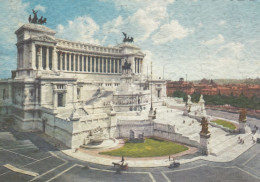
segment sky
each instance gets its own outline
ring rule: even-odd
[[[146,54],[145,59],[145,69],[152,61],[154,75],[157,77],[164,77],[165,79],[178,80],[181,76],[190,80],[198,80],[203,78],[212,79],[236,79],[255,78],[260,77],[260,6],[259,0],[83,0],[43,0],[39,1],[33,0],[0,0],[0,16],[2,17],[0,23],[0,78],[7,78],[11,76],[11,71],[16,69],[17,62],[16,37],[14,33],[21,25],[28,22],[28,17],[30,13],[32,16],[32,9],[38,10],[38,16],[42,16],[47,18],[47,22],[46,26],[56,31],[56,37],[62,38],[70,40],[109,46],[115,46],[121,43],[123,38],[122,32],[126,32],[130,36],[134,37],[134,44],[138,46]]]

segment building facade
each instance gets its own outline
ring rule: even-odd
[[[153,93],[154,102],[160,102],[161,99],[166,96],[166,86],[163,80],[149,82],[143,74],[144,59],[145,55],[138,47],[131,43],[123,43],[112,47],[108,47],[64,40],[55,37],[55,31],[41,25],[29,23],[22,26],[15,32],[17,39],[17,69],[12,72],[12,79],[0,80],[0,113],[3,115],[9,115],[13,117],[16,127],[23,130],[40,130],[51,136],[55,137],[70,147],[76,147],[83,143],[83,141],[91,132],[101,129],[106,137],[118,137],[117,124],[117,117],[120,113],[116,115],[111,114],[111,110],[118,112],[144,111],[148,109],[150,98],[149,94]],[[123,68],[126,63],[130,65],[129,72],[123,74]],[[154,92],[150,92],[148,85],[154,89]],[[121,88],[126,85],[130,89]],[[124,84],[127,79],[130,84]]]

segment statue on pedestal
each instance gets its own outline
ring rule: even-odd
[[[239,122],[246,122],[247,119],[246,114],[246,112],[247,114],[246,109],[241,109],[239,113]]]
[[[247,131],[245,130],[247,118],[246,115],[246,109],[241,109],[239,113],[239,133],[244,133]]]
[[[201,122],[202,128],[202,129],[200,133],[201,134],[205,134],[206,135],[210,133],[208,130],[208,122],[206,118],[204,117],[203,117]]]
[[[122,70],[126,73],[128,74],[130,70],[130,74],[131,72],[131,63],[128,63],[127,58],[125,58],[125,61],[122,67]]]

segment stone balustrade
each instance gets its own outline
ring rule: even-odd
[[[59,47],[59,46],[68,48],[77,49],[88,51],[94,52],[107,53],[115,54],[119,54],[121,53],[121,49],[120,48],[112,47],[107,47],[98,45],[94,45],[78,42],[74,42],[60,39],[56,39],[58,42],[57,46]]]

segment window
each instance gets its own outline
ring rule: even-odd
[[[64,94],[62,93],[58,93],[58,107],[64,107],[65,105],[64,98]]]
[[[57,86],[58,87],[56,88],[61,90],[65,88],[66,87],[62,84],[58,84]]]
[[[77,88],[77,99],[81,99],[80,98],[81,89],[79,88]]]

